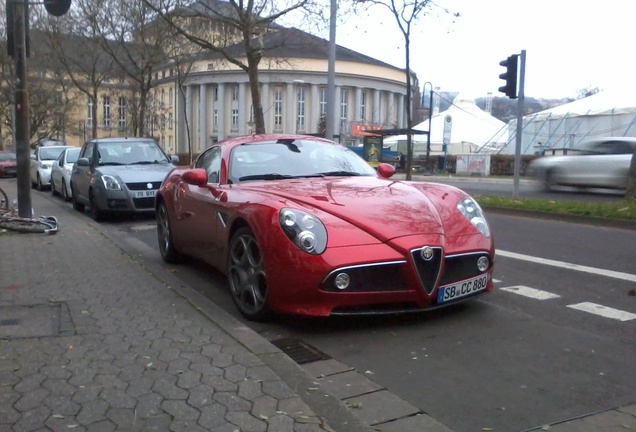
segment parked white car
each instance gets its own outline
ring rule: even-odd
[[[636,137],[609,137],[607,138],[597,138],[589,141],[576,148],[567,149],[567,154],[555,156],[544,156],[534,160],[528,165],[527,174],[540,180],[549,191],[557,186],[570,186],[584,188],[595,188],[626,189],[631,161],[636,143]]]
[[[73,165],[77,161],[80,151],[80,147],[71,147],[63,150],[59,157],[53,164],[51,170],[51,191],[53,195],[60,195],[66,201],[70,201],[71,197],[70,181]]]
[[[30,167],[30,178],[32,187],[43,190],[50,186],[51,170],[52,166],[64,149],[68,148],[70,146],[38,146],[31,156]]]

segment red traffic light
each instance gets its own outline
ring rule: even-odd
[[[62,16],[66,14],[69,10],[71,5],[71,0],[45,0],[44,5],[46,10],[50,15],[57,16]]]

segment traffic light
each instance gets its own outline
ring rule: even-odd
[[[69,10],[71,5],[71,0],[45,0],[44,5],[46,10],[50,15],[57,16],[62,16],[66,14]]]
[[[506,94],[509,98],[513,99],[517,99],[517,81],[518,59],[518,54],[513,54],[506,59],[500,62],[500,65],[506,67],[506,72],[499,75],[499,78],[505,80],[506,84],[498,88],[498,91]]]

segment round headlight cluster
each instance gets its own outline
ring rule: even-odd
[[[482,272],[486,271],[488,269],[490,262],[487,256],[482,256],[478,259],[477,264],[478,270]]]
[[[327,241],[327,233],[326,229],[320,220],[314,216],[304,211],[295,209],[282,209],[279,216],[280,225],[287,236],[294,243],[302,250],[310,254],[321,254],[326,249]]]
[[[490,237],[490,230],[482,211],[480,207],[477,202],[470,197],[465,197],[460,200],[457,205],[457,209],[486,237]]]
[[[334,284],[336,288],[340,290],[344,290],[349,287],[351,280],[350,281],[350,276],[346,273],[341,273],[337,274],[334,280]]]

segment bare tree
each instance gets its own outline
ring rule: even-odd
[[[183,0],[141,0],[144,4],[151,8],[167,23],[186,39],[204,50],[218,53],[228,62],[238,67],[248,74],[254,114],[255,133],[265,133],[265,125],[259,83],[258,68],[263,52],[263,38],[265,34],[276,29],[275,21],[289,13],[314,5],[314,0],[197,0],[186,6]],[[242,44],[242,50],[236,50],[236,43]]]
[[[427,9],[436,4],[431,0],[355,0],[360,4],[367,6],[372,5],[382,6],[390,11],[403,35],[405,44],[405,57],[406,65],[405,69],[406,77],[406,92],[407,102],[405,107],[407,120],[407,146],[406,169],[406,179],[411,181],[411,170],[413,155],[412,131],[413,121],[411,113],[412,107],[411,101],[413,96],[412,85],[413,78],[410,67],[410,54],[411,34],[414,23],[422,16],[425,16]],[[447,9],[445,12],[450,13]]]
[[[99,35],[102,48],[117,64],[126,77],[134,84],[136,95],[128,102],[128,109],[131,115],[131,125],[132,133],[136,135],[144,134],[147,129],[145,123],[147,116],[146,110],[150,91],[156,84],[153,74],[157,72],[157,67],[165,63],[164,45],[172,37],[168,27],[154,20],[155,14],[145,3],[138,0],[77,0],[77,6],[95,33]]]

